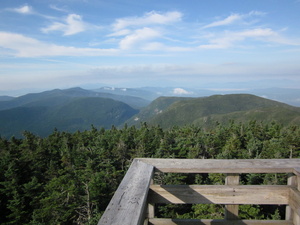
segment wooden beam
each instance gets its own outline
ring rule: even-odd
[[[110,225],[114,224],[135,225],[140,225],[144,223],[148,192],[154,169],[152,165],[147,164],[138,160],[134,160],[114,195],[106,209],[98,224],[99,225]]]
[[[152,165],[159,171],[163,172],[178,173],[290,173],[294,172],[294,168],[299,167],[300,159],[243,159],[245,160],[237,159],[230,160],[226,159],[163,159],[143,158],[138,159]]]
[[[296,180],[297,183],[297,187],[299,191],[300,189],[300,167],[296,168],[294,168],[294,173],[297,177],[297,182]]]
[[[280,220],[229,220],[231,221],[226,220],[222,220],[196,219],[161,219],[157,218],[155,219],[150,219],[149,222],[150,225],[293,225],[292,221]]]
[[[294,173],[290,173],[288,174],[287,185],[288,185],[292,188],[296,186],[297,178],[295,174]],[[288,220],[293,220],[294,214],[293,210],[288,204],[286,207],[285,219]]]
[[[184,204],[278,204],[287,205],[289,201],[289,186],[283,185],[150,185],[149,200],[153,203],[161,203]]]
[[[300,177],[300,167],[296,168],[294,168],[294,171],[293,171],[296,176]]]
[[[230,220],[236,220],[238,219],[239,205],[227,204],[229,205],[225,205],[225,219]],[[239,174],[227,174],[225,180],[225,185],[239,185]]]
[[[289,205],[293,211],[295,215],[296,214],[297,214],[299,218],[300,216],[300,191],[299,191],[295,188],[291,188],[290,191]]]

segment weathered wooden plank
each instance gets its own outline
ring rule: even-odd
[[[153,165],[157,170],[162,172],[181,173],[290,173],[294,172],[294,168],[299,167],[300,163],[300,159],[274,159],[270,160],[266,159],[243,159],[245,160],[237,159],[230,160],[224,159],[160,159],[140,158],[140,160],[146,163]]]
[[[295,184],[296,188],[293,190],[292,188],[291,192],[292,192],[290,196],[292,202],[294,203],[289,203],[293,205],[292,207],[294,211],[293,212],[292,217],[293,215],[293,220],[294,224],[300,224],[300,211],[299,207],[300,203],[300,183],[300,168],[298,167],[299,168],[294,168],[294,173],[297,177],[296,182],[295,180],[296,186]]]
[[[296,187],[297,183],[297,177],[294,173],[290,173],[288,174],[287,185],[289,185],[292,189],[292,187]],[[287,220],[293,220],[294,214],[294,213],[291,207],[288,205],[287,207],[286,205],[286,209],[285,218]]]
[[[226,220],[222,220],[194,219],[190,219],[192,220],[186,219],[162,219],[157,218],[153,219],[150,219],[149,222],[150,225],[293,225],[292,221],[280,220],[230,220],[232,221]]]
[[[299,191],[295,188],[290,188],[289,207],[290,206],[294,213],[296,213],[299,217],[300,215],[300,191]]]
[[[190,204],[278,204],[287,205],[289,201],[289,186],[281,185],[212,185],[151,185],[149,195],[149,201],[156,203]]]
[[[299,191],[300,189],[300,167],[296,168],[294,168],[294,173],[297,177],[297,182],[296,180],[297,183],[297,187]]]
[[[230,220],[237,220],[238,218],[239,209],[239,205],[235,205],[229,204],[231,205],[225,205],[225,219]],[[240,178],[239,174],[227,174],[225,180],[225,185],[239,185],[239,178]]]
[[[296,176],[300,177],[300,167],[294,168],[294,171],[293,171]]]
[[[144,220],[148,192],[154,169],[152,165],[147,164],[138,160],[134,160],[122,181],[110,202],[105,211],[98,224],[99,225],[118,225],[122,224],[127,225],[138,225],[143,224]]]

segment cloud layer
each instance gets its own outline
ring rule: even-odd
[[[99,43],[92,45],[86,44],[86,46],[80,47],[70,44],[51,43],[34,38],[24,34],[2,31],[0,38],[0,47],[6,50],[0,54],[21,57],[65,56],[93,56],[114,55],[135,54],[167,54],[177,52],[196,52],[217,49],[238,49],[255,48],[255,42],[262,46],[269,47],[275,44],[278,45],[296,46],[300,45],[300,40],[292,39],[284,36],[284,30],[277,31],[270,27],[264,26],[259,22],[266,13],[258,11],[251,11],[245,14],[235,13],[229,15],[223,18],[218,18],[198,28],[197,23],[185,22],[183,13],[179,11],[158,12],[154,11],[147,12],[140,16],[117,18],[109,24],[101,24],[101,30],[99,25],[93,24],[83,20],[83,16],[74,13],[70,13],[55,6],[51,5],[50,8],[61,13],[67,14],[63,17],[54,17],[46,15],[42,15],[34,11],[33,7],[26,5],[15,8],[9,10],[12,12],[23,14],[29,16],[33,14],[44,19],[48,25],[39,29],[45,35],[63,34],[62,36],[69,37],[82,34],[93,31],[93,43]],[[77,39],[73,39],[74,44]],[[101,44],[101,48],[96,47]]]
[[[80,48],[58,45],[44,42],[18,34],[5,32],[0,32],[0,47],[10,50],[7,54],[12,55],[18,57],[34,57],[57,56],[92,56],[111,55],[116,53],[116,49],[106,49],[84,48]]]

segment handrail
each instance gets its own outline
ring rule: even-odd
[[[300,159],[253,159],[241,160],[237,159],[233,160],[197,159],[162,159],[140,158],[134,160],[110,202],[98,224],[99,225],[109,225],[116,224],[133,225],[154,224],[158,225],[199,224],[220,224],[224,225],[229,224],[254,224],[277,224],[296,225],[300,224]],[[206,204],[210,203],[215,204],[224,204],[226,207],[226,211],[231,212],[222,220],[193,220],[154,218],[153,205],[157,203],[188,204]],[[159,185],[151,184],[154,171],[158,171],[172,173],[226,173],[227,176],[225,185]],[[286,220],[266,220],[262,221],[252,220],[238,220],[238,205],[240,204],[276,204],[287,205]],[[289,173],[290,177],[287,185],[239,185],[239,173]],[[148,209],[148,217],[147,214],[147,204],[149,204]]]
[[[130,167],[122,181],[114,195],[106,209],[98,224],[98,225],[111,224],[119,225],[122,224],[127,225],[143,224],[146,210],[146,202],[151,179],[154,167],[141,161],[134,159]]]
[[[300,167],[300,159],[229,159],[231,160],[223,159],[161,159],[145,158],[141,158],[137,160],[139,160],[155,167],[155,169],[162,172],[171,173],[293,173],[295,168]]]

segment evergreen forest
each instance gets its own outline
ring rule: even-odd
[[[234,159],[300,158],[300,127],[294,125],[284,126],[275,122],[264,123],[253,120],[245,123],[241,123],[232,121],[226,125],[217,123],[208,130],[196,125],[176,126],[164,130],[158,125],[151,126],[146,123],[141,123],[139,127],[125,125],[121,128],[112,127],[108,129],[92,127],[88,130],[73,132],[63,132],[56,129],[47,137],[40,137],[29,132],[23,132],[23,138],[0,138],[0,224],[6,225],[13,224],[86,224],[93,225],[97,223],[134,158],[141,157],[165,158]],[[177,218],[200,218],[214,219],[223,217],[223,205],[201,205],[197,204],[184,206],[167,204],[156,206],[157,215],[162,217]],[[160,184],[224,184],[224,174],[157,174],[154,181]],[[277,206],[244,205],[240,207],[240,219],[284,219],[285,207]],[[287,179],[286,174],[249,174],[241,177],[241,183],[246,184],[286,184]]]

